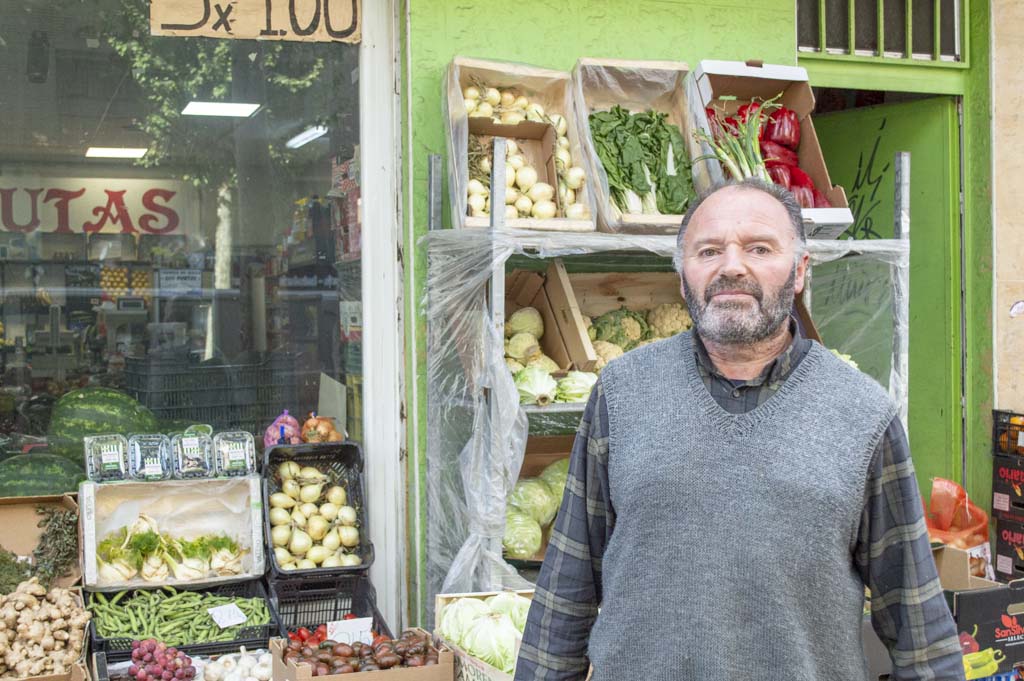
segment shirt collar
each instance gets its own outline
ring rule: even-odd
[[[783,352],[774,360],[765,366],[759,375],[755,378],[743,381],[733,381],[724,376],[714,364],[698,334],[696,327],[692,329],[693,347],[702,373],[735,383],[750,386],[758,386],[768,382],[781,382],[789,375],[795,366],[806,352],[805,345],[809,342],[802,336],[798,322],[791,316],[789,322],[789,329],[792,338],[791,342]]]

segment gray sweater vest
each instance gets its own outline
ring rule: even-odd
[[[749,413],[732,415],[720,408],[705,388],[695,362],[691,335],[687,333],[633,351],[610,363],[601,376],[609,414],[609,487],[616,523],[603,560],[603,602],[588,645],[596,681],[692,681],[740,679],[775,681],[866,681],[868,675],[860,638],[864,585],[852,562],[852,552],[861,520],[868,465],[896,409],[879,384],[846,365],[817,343],[772,398]]]

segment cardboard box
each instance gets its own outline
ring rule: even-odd
[[[438,659],[438,664],[434,666],[413,668],[394,668],[386,670],[363,672],[343,675],[330,675],[316,678],[331,681],[359,681],[361,676],[363,681],[455,681],[455,664],[452,650],[440,649]],[[273,656],[273,681],[308,681],[313,678],[312,669],[308,664],[296,665],[292,662],[285,663],[282,657],[286,644],[285,639],[271,639],[270,650]],[[429,633],[422,630],[424,634]]]
[[[803,215],[807,236],[824,239],[836,239],[854,222],[843,187],[832,185],[811,118],[815,102],[806,71],[803,67],[768,65],[755,61],[748,62],[703,60],[694,73],[704,108],[713,105],[731,115],[742,105],[754,99],[768,100],[782,93],[779,103],[796,112],[801,124],[798,158],[799,165],[811,178],[818,189],[831,202],[832,208],[803,209]],[[734,96],[735,100],[723,101],[719,97]]]
[[[458,681],[513,681],[513,676],[502,671],[470,655],[462,649],[443,638],[440,633],[440,627],[444,609],[451,602],[465,598],[472,598],[485,600],[502,592],[479,592],[477,593],[449,594],[439,594],[435,596],[435,625],[434,634],[436,639],[453,651],[456,661],[455,665]],[[534,590],[522,590],[514,592],[532,601]],[[515,650],[518,658],[519,640]]]
[[[997,519],[1008,520],[1020,523],[1024,521],[1024,457],[996,455],[993,462],[993,479],[992,483],[993,495],[992,510]]]
[[[996,577],[1003,581],[1009,581],[1024,578],[1024,524],[1002,519],[996,520],[995,563]]]
[[[63,674],[54,674],[26,677],[18,681],[87,681],[90,677],[86,665],[86,657],[89,644],[89,629],[87,626],[83,632],[83,644],[82,653],[80,659],[72,665],[69,671]],[[73,594],[80,607],[84,609],[85,606],[80,589],[74,588]],[[4,679],[15,678],[12,671],[10,676],[2,676]]]
[[[548,165],[548,158],[554,154],[554,138],[544,140],[540,128],[552,129],[550,125],[527,121],[516,125],[495,124],[490,118],[469,117],[464,103],[463,89],[472,85],[514,90],[542,107],[548,114],[557,113],[565,117],[573,165],[582,165],[583,159],[579,135],[572,111],[571,78],[569,73],[520,64],[456,57],[449,66],[446,78],[447,95],[445,99],[447,119],[448,175],[453,228],[485,228],[490,226],[490,217],[470,217],[465,210],[468,178],[468,160],[465,153],[468,148],[469,135],[499,136],[527,141],[527,159],[537,170],[541,180],[558,188],[553,161]],[[595,210],[588,181],[580,191],[578,201],[588,207],[591,217],[579,220],[560,218],[541,220],[530,218],[511,219],[504,222],[506,228],[551,231],[591,232],[595,230],[594,215]],[[545,167],[550,169],[545,179]]]
[[[21,497],[0,498],[0,546],[20,557],[30,557],[38,543],[43,531],[37,526],[42,518],[36,511],[37,507],[43,506],[75,511],[79,510],[73,494],[59,496]],[[73,565],[69,576],[57,580],[53,586],[68,587],[79,584],[81,578],[81,572],[78,565]]]
[[[84,587],[92,591],[120,591],[128,588],[153,585],[138,577],[129,582],[117,583],[100,582],[97,561],[97,546],[108,534],[133,523],[141,512],[155,519],[160,530],[189,539],[211,534],[229,534],[246,552],[242,558],[243,574],[230,577],[216,577],[182,583],[170,577],[162,585],[214,586],[262,577],[266,567],[263,534],[262,479],[256,475],[232,478],[102,483],[87,481],[80,485],[78,500],[81,509],[79,528],[79,555]]]

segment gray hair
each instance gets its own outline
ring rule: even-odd
[[[787,212],[797,243],[795,256],[796,260],[806,251],[806,238],[803,225],[801,206],[792,193],[783,186],[753,178],[747,178],[741,181],[735,180],[728,180],[715,183],[707,190],[701,193],[690,205],[682,220],[677,239],[676,248],[673,258],[673,264],[677,272],[682,273],[682,257],[683,243],[687,228],[693,216],[704,201],[717,192],[728,187],[737,187],[745,189],[760,191],[777,200]]]

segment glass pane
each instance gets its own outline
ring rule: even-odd
[[[13,68],[1,69],[4,90],[0,104],[0,318],[0,453],[9,454],[52,433],[53,404],[64,394],[79,387],[108,386],[126,392],[154,414],[125,426],[136,430],[174,432],[193,424],[250,431],[262,446],[265,431],[284,409],[300,419],[319,408],[323,389],[335,386],[328,414],[334,425],[313,438],[362,437],[362,387],[358,127],[358,46],[337,44],[150,37],[147,0],[94,0],[45,10],[37,3],[4,3],[0,12],[7,55],[14,56]],[[215,106],[212,115],[193,115],[185,108],[193,101],[252,105],[239,117]]]
[[[839,49],[847,52],[849,48],[849,25],[848,2],[853,0],[826,0],[826,40],[828,48]]]
[[[879,0],[855,0],[855,41],[856,49],[877,52],[878,46],[878,14],[877,9]]]
[[[914,0],[913,5],[913,47],[914,53],[922,55],[932,55],[934,50],[934,0]]]
[[[906,0],[884,0],[884,48],[887,53],[905,53],[906,47]]]
[[[818,0],[798,0],[797,7],[798,33],[798,44],[802,47],[811,47],[817,49],[819,48],[819,7]]]
[[[955,0],[941,0],[941,15],[940,19],[941,33],[941,54],[949,56],[953,56],[960,57],[960,50],[956,36],[960,21],[959,12],[959,3]]]

